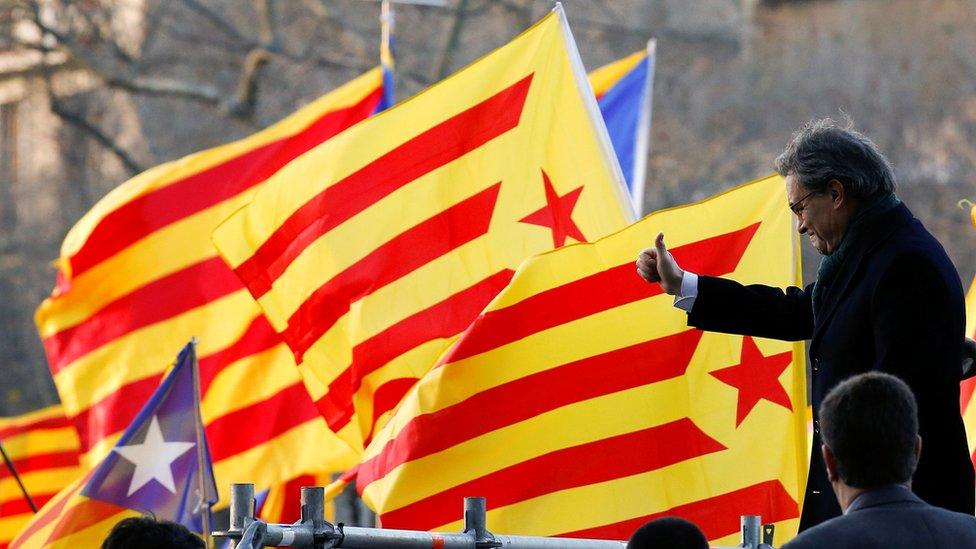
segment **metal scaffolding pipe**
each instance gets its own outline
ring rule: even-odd
[[[460,533],[446,533],[387,529],[334,526],[324,519],[324,489],[320,487],[303,487],[301,494],[301,522],[296,524],[267,524],[254,518],[253,484],[234,484],[231,491],[231,521],[229,530],[214,532],[214,536],[239,540],[239,549],[287,546],[303,549],[335,548],[358,549],[488,549],[497,548],[524,549],[622,549],[627,543],[619,541],[506,535],[494,535],[487,529],[485,497],[465,497],[463,507],[464,531]],[[755,549],[770,548],[772,533],[771,527],[764,532],[759,516],[741,516],[742,548]],[[761,532],[767,534],[760,541]]]

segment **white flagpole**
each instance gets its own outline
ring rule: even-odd
[[[197,440],[198,479],[201,514],[201,521],[206,547],[210,549],[213,545],[211,523],[211,506],[208,495],[209,484],[205,480],[207,475],[205,463],[207,458],[205,443],[205,435],[201,410],[201,387],[199,373],[199,367],[196,350],[198,340],[194,336],[190,342],[193,350],[192,371],[195,424]]]
[[[610,166],[614,177],[617,182],[617,194],[629,222],[635,221],[634,209],[620,165],[607,129],[583,64],[574,38],[561,3],[557,2],[553,9],[558,15],[560,23],[576,82],[593,128],[598,138],[603,156]]]
[[[643,216],[643,201],[645,188],[647,159],[650,145],[650,134],[652,115],[652,104],[653,84],[656,61],[656,40],[651,39],[646,43],[647,58],[644,62],[648,63],[647,74],[643,87],[643,100],[641,104],[636,131],[635,163],[633,173],[631,196],[638,217]]]

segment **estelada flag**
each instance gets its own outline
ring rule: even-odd
[[[650,40],[645,49],[592,71],[589,77],[610,137],[628,187],[629,195],[636,212],[642,212],[646,171],[646,163],[650,138],[652,95],[656,53],[656,41]]]
[[[5,450],[34,504],[39,507],[47,503],[52,497],[82,474],[79,464],[80,444],[74,427],[65,416],[61,405],[56,405],[14,417],[0,418],[0,442]],[[30,505],[9,469],[0,463],[0,549],[5,549],[13,538],[34,515]]]
[[[215,252],[209,235],[219,222],[246,203],[269,176],[296,157],[375,112],[383,93],[381,71],[378,67],[313,102],[283,120],[247,138],[157,166],[120,185],[100,201],[71,229],[62,245],[57,287],[36,313],[36,321],[66,414],[78,428],[85,460],[89,465],[103,458],[158,384],[174,350],[193,337],[198,337],[204,414],[219,485],[244,478],[260,487],[289,479],[301,473],[348,465],[345,444],[329,432],[302,384],[290,352],[267,322],[256,303]],[[330,454],[331,449],[345,453],[339,458]],[[316,446],[306,444],[309,439],[320,441]]]
[[[369,446],[358,469],[357,487],[385,527],[454,531],[460,527],[455,510],[465,494],[487,497],[489,523],[494,531],[524,535],[627,539],[638,526],[660,516],[677,515],[696,523],[718,546],[738,543],[741,515],[754,514],[777,526],[777,544],[795,536],[806,473],[804,344],[704,332],[686,326],[686,316],[657,285],[644,282],[635,271],[635,258],[662,230],[679,265],[693,272],[779,286],[799,283],[798,245],[781,177],[772,175],[696,204],[657,212],[622,231],[592,243],[569,246],[526,260],[511,281],[429,373],[417,384]]]
[[[329,425],[354,446],[362,445],[415,382],[509,280],[519,262],[533,253],[597,238],[626,225],[631,214],[619,169],[560,7],[506,45],[432,87],[319,146],[275,174],[250,204],[218,227],[213,239],[223,257],[245,283],[297,358],[305,383]]]
[[[196,359],[193,344],[188,344],[180,353],[175,364],[154,393],[142,406],[135,418],[112,449],[95,468],[57,494],[30,521],[11,544],[12,548],[36,548],[98,547],[114,525],[124,518],[150,512],[157,519],[179,523],[201,534],[210,512],[209,503],[216,501],[216,491],[206,439],[200,417]]]

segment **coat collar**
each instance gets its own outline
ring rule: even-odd
[[[815,319],[814,332],[811,347],[815,346],[839,303],[842,299],[864,260],[879,246],[883,243],[898,229],[912,220],[913,216],[903,202],[881,217],[876,225],[858,242],[856,247],[852,249],[848,258],[841,266],[836,279],[829,289],[824,301],[820,318]]]
[[[847,513],[851,513],[868,508],[896,503],[907,503],[925,505],[925,502],[915,495],[911,490],[904,486],[900,485],[889,485],[865,491],[854,499],[848,508]]]

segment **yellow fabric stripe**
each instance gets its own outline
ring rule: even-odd
[[[48,469],[26,472],[20,475],[25,485],[30,491],[38,493],[53,493],[61,490],[76,478],[76,467]],[[0,479],[0,494],[21,494],[20,489],[15,479],[11,477]]]
[[[228,485],[233,482],[251,482],[257,487],[266,487],[279,483],[282,479],[293,478],[303,474],[325,470],[332,471],[344,471],[357,463],[355,456],[338,437],[328,435],[329,431],[321,418],[314,418],[261,445],[215,463],[214,470],[221,496],[220,506],[229,504]]]
[[[222,253],[232,265],[239,265],[290,215],[313,196],[422,131],[492,96],[526,76],[540,70],[540,59],[551,60],[544,53],[556,53],[556,45],[562,45],[557,17],[548,16],[530,32],[412,98],[363,122],[314,149],[276,173],[257,196],[273,196],[273,199],[257,199],[247,208],[248,214],[234,216],[217,229],[215,239]],[[553,67],[545,67],[548,72],[563,74]],[[532,112],[527,103],[523,120]],[[307,185],[293,185],[293,181],[305,181]]]
[[[98,264],[72,280],[71,294],[45,300],[35,315],[42,339],[81,323],[118,298],[125,296],[147,284],[207,259],[216,257],[216,251],[207,236],[220,221],[247,203],[252,197],[254,188],[194,215],[156,231],[134,244]],[[207,282],[198,280],[199,285]]]
[[[15,460],[31,456],[65,451],[78,450],[80,446],[77,433],[73,426],[52,429],[39,429],[6,438],[2,442],[5,450],[10,458]]]
[[[647,56],[646,50],[641,50],[626,57],[603,66],[591,72],[588,77],[591,85],[595,94],[599,96],[603,94],[613,86]]]
[[[733,452],[721,452],[676,464],[664,469],[614,480],[561,491],[504,507],[489,508],[487,518],[494,531],[503,532],[517,530],[520,534],[546,536],[613,523],[666,510],[674,506],[690,503],[770,480],[757,467],[742,467],[752,456]],[[458,531],[462,521],[456,521],[434,528],[439,531]],[[777,529],[777,544],[785,541],[784,532]],[[738,541],[739,534],[721,539]],[[788,522],[798,523],[798,518]],[[713,474],[719,470],[724,474]]]
[[[966,333],[968,337],[976,338],[976,276],[967,293],[966,300],[967,322]]]
[[[244,322],[228,322],[227,319],[251,318],[260,312],[248,291],[242,289],[210,303],[169,319],[129,333],[89,353],[55,375],[55,382],[61,389],[62,404],[69,415],[75,415],[128,383],[159,373],[173,363],[178,348],[173,346],[174,341],[189,341],[192,336],[199,336],[198,356],[205,356],[230,345],[242,335],[247,326]],[[199,330],[202,325],[210,328],[205,335]]]
[[[515,424],[466,441],[438,453],[408,462],[396,468],[381,480],[368,485],[363,494],[365,500],[380,509],[392,510],[478,477],[556,450],[613,436],[676,420],[688,413],[688,408],[679,403],[667,408],[659,407],[643,410],[637,403],[643,405],[662,394],[668,395],[679,392],[663,382],[652,386],[645,386],[552,410]],[[589,429],[552,429],[552,425],[589,425]],[[614,417],[615,421],[595,421],[606,417]],[[479,456],[492,455],[491,460],[480,459]],[[492,449],[505,448],[505,452],[499,453]],[[437,471],[437,475],[432,476],[424,472]],[[397,490],[389,490],[395,483]]]
[[[255,134],[235,142],[192,154],[179,160],[161,165],[142,173],[116,188],[94,206],[69,232],[62,246],[61,254],[63,258],[69,257],[79,250],[94,228],[105,215],[136,198],[224,162],[266,144],[297,133],[327,112],[347,107],[355,104],[382,84],[382,72],[378,66],[350,82],[323,96],[277,123]]]
[[[65,416],[61,404],[56,404],[47,407],[16,416],[0,417],[0,429],[19,426],[26,426],[36,422]]]
[[[666,336],[687,329],[674,323],[655,322],[644,325],[633,324],[631,320],[641,314],[652,315],[684,315],[672,307],[670,297],[661,295],[599,313],[580,320],[539,332],[512,343],[431,371],[425,379],[419,391],[411,391],[400,404],[397,420],[388,423],[366,451],[364,458],[371,458],[382,448],[386,441],[394,438],[411,419],[421,413],[434,413],[456,404],[474,395],[525,376],[615,349]],[[602,331],[601,327],[610,325],[620,329]],[[437,391],[438,387],[451,387],[451,391]],[[602,334],[600,338],[591,337],[595,330]],[[572,341],[574,345],[566,345],[566,341]]]
[[[283,343],[260,353],[248,356],[224,367],[211,383],[201,403],[202,415],[208,422],[271,397],[275,394],[299,381],[295,367],[293,355]]]

